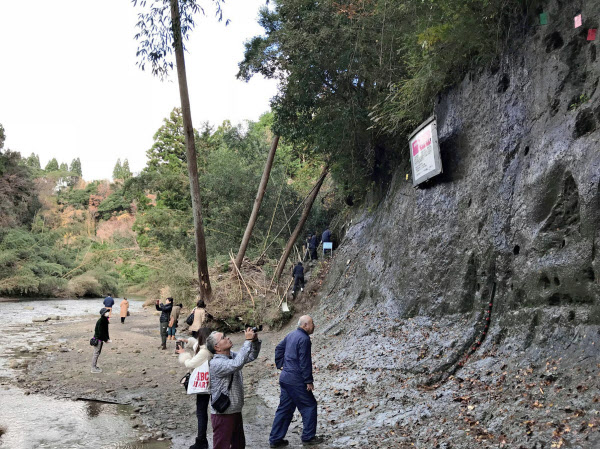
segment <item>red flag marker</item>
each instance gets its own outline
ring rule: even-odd
[[[595,41],[596,37],[597,29],[589,29],[588,32],[587,40],[590,41]]]
[[[582,15],[580,14],[576,16],[575,15],[574,22],[574,27],[577,28],[581,26],[582,24]]]

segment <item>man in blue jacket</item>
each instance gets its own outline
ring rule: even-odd
[[[310,335],[314,332],[315,325],[311,317],[307,315],[300,317],[298,323],[298,328],[286,336],[283,341],[278,344],[275,351],[275,362],[278,369],[282,369],[280,377],[280,403],[275,416],[269,440],[271,448],[286,446],[290,443],[284,439],[293,417],[294,412],[297,407],[303,419],[303,432],[301,438],[304,445],[315,445],[323,442],[323,437],[316,437],[317,415],[317,403],[313,394],[314,387],[313,383]]]
[[[107,297],[104,299],[103,303],[106,309],[107,308],[109,311],[109,317],[112,317],[112,308],[114,305],[114,299],[112,298],[110,292]]]

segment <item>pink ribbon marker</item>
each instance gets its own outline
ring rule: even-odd
[[[576,16],[575,15],[574,22],[574,27],[577,28],[581,26],[582,24],[582,15],[580,14]]]
[[[589,29],[588,32],[587,40],[590,41],[595,41],[596,37],[597,29]]]

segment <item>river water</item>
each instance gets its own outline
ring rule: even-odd
[[[102,306],[102,299],[80,299],[76,300],[54,299],[45,300],[0,300],[0,314],[4,328],[0,334],[0,391],[0,448],[13,449],[49,448],[72,449],[112,448],[117,449],[167,449],[170,443],[163,441],[139,442],[139,430],[132,428],[129,416],[132,412],[132,407],[125,405],[107,404],[90,401],[76,401],[56,399],[40,395],[26,395],[22,390],[10,385],[10,379],[16,376],[17,372],[9,367],[16,356],[25,357],[38,346],[46,342],[48,335],[38,326],[28,326],[33,318],[58,316],[76,320],[99,316],[98,312]],[[130,299],[130,310],[132,314],[141,309],[143,302]],[[118,305],[120,300],[116,299],[116,315],[118,320]]]

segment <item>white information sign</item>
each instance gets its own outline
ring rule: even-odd
[[[413,185],[415,186],[442,172],[442,168],[439,148],[437,134],[437,128],[435,118],[431,117],[412,133],[409,142],[413,180]]]

